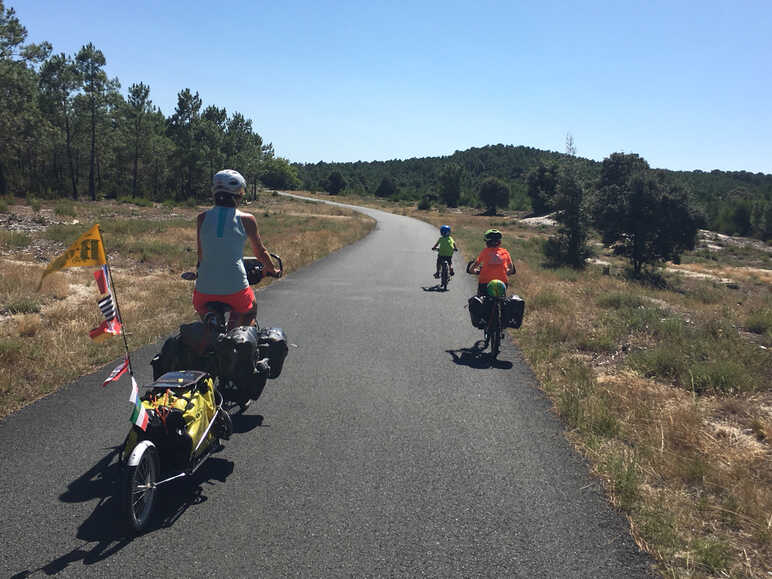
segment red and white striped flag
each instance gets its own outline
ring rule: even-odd
[[[98,289],[102,296],[98,301],[98,307],[106,320],[96,328],[92,329],[89,333],[90,338],[96,341],[99,341],[107,337],[121,334],[122,328],[121,321],[116,308],[111,286],[109,273],[106,263],[98,270],[94,272],[94,277],[97,283]]]
[[[115,367],[109,376],[103,381],[102,387],[106,386],[110,383],[115,381],[123,375],[129,368],[129,360],[127,356],[122,363]]]
[[[113,320],[116,316],[116,311],[112,295],[108,294],[102,298],[98,301],[98,305],[100,310],[104,316],[106,320]]]
[[[107,337],[121,334],[122,330],[122,325],[116,316],[112,319],[103,321],[97,328],[92,329],[89,333],[90,338],[95,341],[100,341]]]
[[[110,293],[109,273],[108,272],[107,265],[102,265],[101,269],[94,272],[94,277],[95,277],[100,295],[103,294]]]

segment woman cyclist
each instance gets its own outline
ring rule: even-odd
[[[206,302],[216,301],[228,304],[232,308],[229,326],[249,325],[254,321],[256,313],[256,303],[253,291],[249,284],[242,259],[245,240],[249,240],[256,258],[263,264],[266,273],[275,275],[277,273],[258,232],[255,216],[238,210],[237,206],[245,194],[246,182],[242,175],[236,171],[230,169],[217,172],[213,178],[214,208],[197,215],[198,272],[193,298],[193,306],[202,318],[207,313]]]
[[[486,245],[470,268],[470,270],[477,270],[479,267],[478,288],[478,295],[487,295],[487,286],[489,282],[495,279],[501,280],[504,284],[508,285],[508,275],[514,275],[516,271],[510,255],[508,251],[500,246],[502,237],[501,232],[495,229],[490,229],[485,232],[484,237]]]

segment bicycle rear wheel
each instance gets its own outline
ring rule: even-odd
[[[447,262],[443,261],[441,269],[441,285],[444,290],[446,290],[449,282],[449,271]]]
[[[498,299],[494,305],[494,310],[488,332],[490,340],[491,352],[494,358],[500,353],[501,330],[501,305]]]

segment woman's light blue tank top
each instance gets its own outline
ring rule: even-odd
[[[242,214],[233,207],[215,206],[205,214],[199,233],[202,251],[196,284],[196,290],[201,293],[223,295],[236,293],[248,287],[247,277],[242,260],[246,234],[241,219]]]

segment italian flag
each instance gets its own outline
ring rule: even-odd
[[[138,391],[138,386],[133,375],[131,376],[132,388],[132,393],[130,397],[130,401],[134,406],[130,420],[134,424],[136,425],[144,431],[146,431],[149,418],[147,413],[142,405]]]

